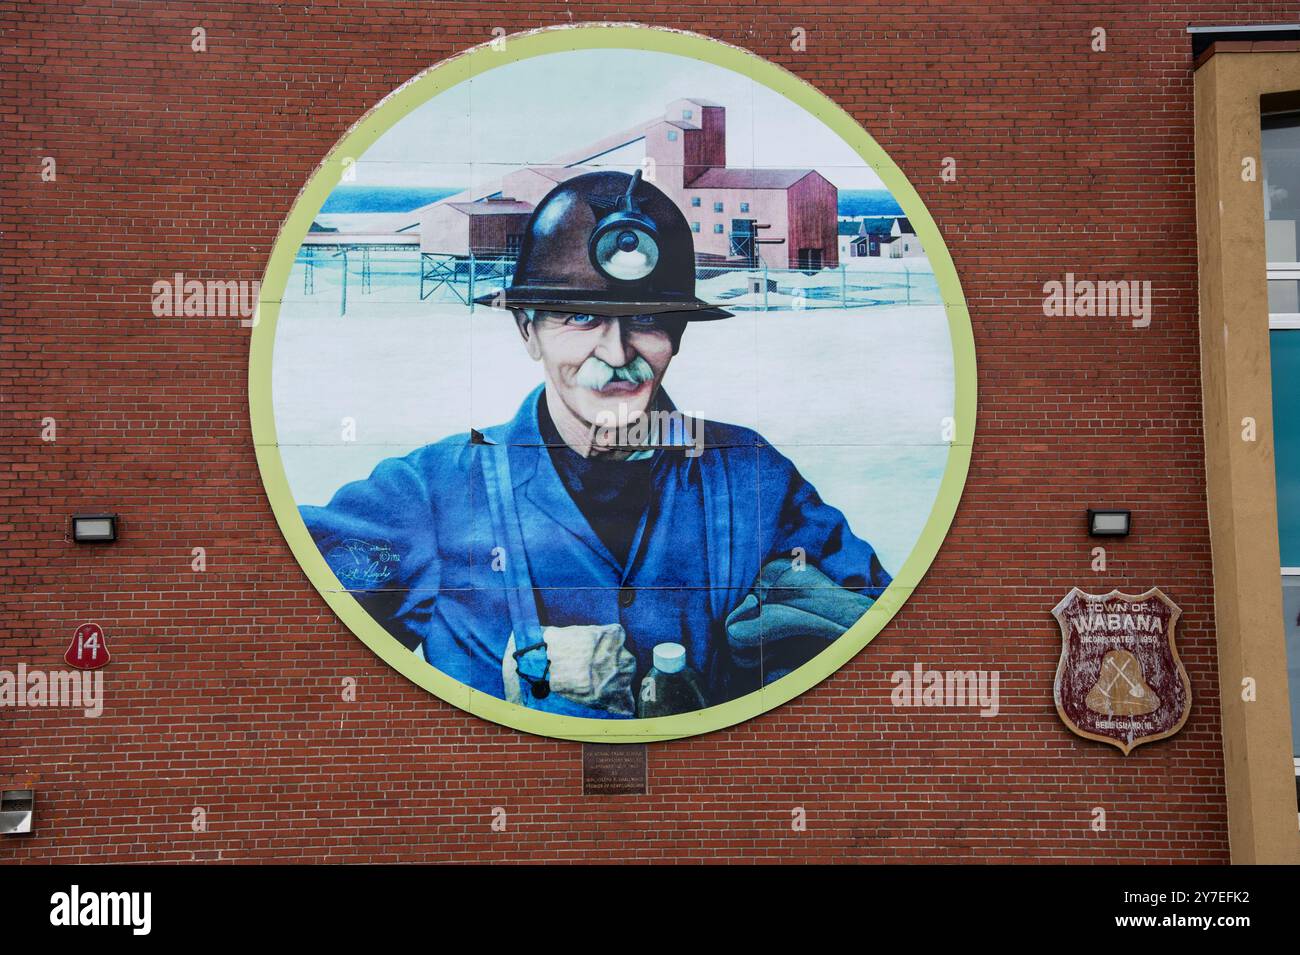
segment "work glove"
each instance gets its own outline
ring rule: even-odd
[[[796,570],[789,558],[779,558],[764,565],[751,593],[727,615],[725,627],[733,662],[739,669],[753,672],[761,670],[763,683],[769,683],[793,671],[836,640],[872,607],[874,599],[839,586],[810,563]]]
[[[632,685],[636,669],[636,658],[625,648],[626,634],[621,624],[544,627],[542,633],[550,666],[548,677],[551,691],[573,702],[622,716],[633,716],[635,711]],[[530,688],[522,687],[514,654],[517,646],[513,632],[508,641],[502,663],[502,673],[508,702],[524,705],[524,694]]]

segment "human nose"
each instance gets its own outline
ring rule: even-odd
[[[631,348],[622,321],[616,317],[608,317],[602,323],[599,339],[593,354],[612,367],[620,367],[632,361],[635,356],[635,350]]]

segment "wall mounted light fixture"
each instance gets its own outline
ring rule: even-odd
[[[114,542],[117,538],[117,514],[79,514],[72,517],[73,540],[79,543],[100,542]]]
[[[6,835],[30,833],[34,807],[34,790],[7,790],[0,792],[0,834]]]
[[[1087,512],[1089,531],[1092,536],[1126,536],[1130,533],[1131,517],[1131,511],[1116,509],[1099,509],[1089,508]]]

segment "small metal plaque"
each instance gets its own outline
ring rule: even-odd
[[[618,744],[584,743],[582,747],[583,795],[647,795],[647,746],[643,744]]]

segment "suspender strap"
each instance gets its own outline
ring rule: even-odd
[[[533,698],[541,699],[549,694],[549,661],[536,606],[511,479],[507,444],[480,444],[487,496],[496,545],[504,549],[502,576],[516,649],[514,655],[519,676],[531,685]]]
[[[722,606],[729,593],[728,589],[732,578],[731,556],[732,514],[732,496],[729,492],[726,469],[718,458],[710,461],[703,457],[695,458],[693,464],[701,470],[705,520],[705,549],[712,586],[709,591],[710,608],[715,619],[724,619],[731,608]],[[720,457],[723,452],[714,450],[713,454]]]

